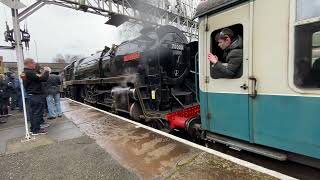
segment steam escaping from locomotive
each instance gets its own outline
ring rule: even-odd
[[[195,90],[197,87],[195,83],[196,74],[195,63],[195,56],[197,52],[197,42],[188,43],[184,34],[178,29],[172,26],[161,26],[157,28],[151,27],[144,28],[140,31],[141,35],[135,39],[124,42],[119,45],[114,45],[111,48],[107,47],[102,51],[84,59],[74,62],[66,68],[64,73],[69,96],[77,100],[105,106],[113,112],[119,112],[128,113],[134,120],[146,122],[164,120],[167,113],[177,111],[197,104]]]

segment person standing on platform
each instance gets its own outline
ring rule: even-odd
[[[18,107],[18,95],[16,90],[17,86],[16,82],[15,73],[9,71],[9,72],[6,73],[6,79],[9,85],[10,89],[10,100],[11,98],[10,104],[11,110],[15,110],[16,107]]]
[[[29,108],[29,119],[31,123],[31,125],[30,130],[32,135],[45,134],[47,134],[47,129],[39,127],[43,118],[43,113],[42,115],[43,107],[43,92],[41,86],[42,86],[42,82],[46,82],[48,80],[49,74],[51,70],[49,67],[43,67],[44,71],[41,75],[35,70],[36,68],[36,64],[34,60],[30,58],[28,58],[24,60],[24,67],[25,65],[24,71],[21,75],[26,93],[28,98],[27,97]]]
[[[59,86],[61,85],[61,81],[60,76],[55,74],[51,73],[47,82],[46,83],[46,90],[47,96],[46,98],[48,110],[48,119],[54,119],[57,117],[62,117],[62,114],[60,100],[60,90]]]
[[[1,118],[6,117],[11,115],[9,114],[8,113],[8,109],[10,94],[10,88],[7,81],[5,79],[4,75],[1,74],[0,77],[0,116]],[[6,122],[1,120],[1,123],[5,123]]]
[[[46,116],[46,115],[48,111],[46,99],[46,88],[45,86],[46,82],[42,82],[41,84],[42,94],[42,101],[43,101],[42,105],[43,105],[41,109],[42,116],[41,117],[40,123],[42,127],[47,127],[49,126],[47,123],[46,125],[43,117]],[[42,74],[43,70],[39,64],[37,62],[36,66],[36,70],[35,68],[36,73],[41,74]]]
[[[4,112],[7,112],[8,110],[8,108],[5,102],[6,92],[7,89],[3,74],[0,74],[0,124],[6,123],[7,122],[2,119],[3,117]]]
[[[19,109],[19,111],[23,111],[23,107],[22,96],[20,83],[18,78],[16,78],[14,84],[15,82],[15,89],[17,96],[17,105]]]

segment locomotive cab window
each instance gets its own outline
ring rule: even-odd
[[[240,23],[232,26],[226,27],[212,32],[211,37],[211,53],[209,53],[208,58],[210,62],[210,74],[212,78],[217,79],[223,79],[221,78],[230,79],[234,79],[241,78],[243,73],[243,27]]]
[[[305,6],[313,5],[319,8],[311,8],[315,10],[320,8],[320,4],[320,2],[315,0],[308,1],[306,4],[303,0],[297,0],[297,19],[298,23],[294,28],[294,51],[294,83],[298,88],[307,89],[311,89],[320,88],[320,22],[315,21],[303,23],[305,22],[303,20],[312,18],[319,17],[320,15],[319,11],[311,11]]]

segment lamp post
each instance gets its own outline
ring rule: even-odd
[[[23,58],[24,60],[23,53],[22,44],[21,40],[20,25],[18,18],[18,10],[12,8],[12,15],[14,32],[15,38],[15,46],[17,58],[18,70],[18,75],[22,74],[24,66],[23,63]],[[25,129],[26,133],[25,137],[28,141],[30,138],[30,136],[27,121],[26,105],[25,100],[25,96],[23,84],[21,77],[19,76],[19,80],[20,84],[22,97],[24,117],[25,121]]]
[[[38,52],[37,45],[36,41],[34,40],[35,47],[36,55],[37,60],[36,60],[38,64],[39,60],[38,62],[39,59],[38,56]]]
[[[24,66],[23,63],[23,59],[24,59],[22,43],[21,38],[20,24],[18,14],[18,9],[24,8],[26,6],[20,2],[18,1],[20,0],[13,0],[11,1],[0,1],[2,3],[11,8],[12,18],[13,27],[13,31],[15,39],[15,45],[14,47],[16,51],[17,64],[18,68],[18,74],[20,75],[23,71]],[[27,120],[25,97],[24,89],[21,77],[19,75],[19,81],[21,89],[22,99],[23,105],[23,109],[25,124],[25,136],[26,140],[30,140],[31,138],[29,132]]]

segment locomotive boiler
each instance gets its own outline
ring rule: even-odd
[[[168,121],[168,117],[172,117],[172,113],[183,110],[199,111],[199,108],[191,108],[197,105],[196,99],[195,68],[195,57],[197,50],[197,42],[188,43],[184,34],[178,29],[172,26],[161,26],[157,28],[145,28],[141,30],[141,35],[133,40],[126,41],[117,46],[107,47],[102,51],[91,56],[74,62],[64,69],[65,83],[66,91],[68,96],[76,100],[107,107],[111,111],[115,113],[127,113],[130,117],[136,121],[141,121],[150,123],[161,127],[184,128],[184,122],[179,124]]]

